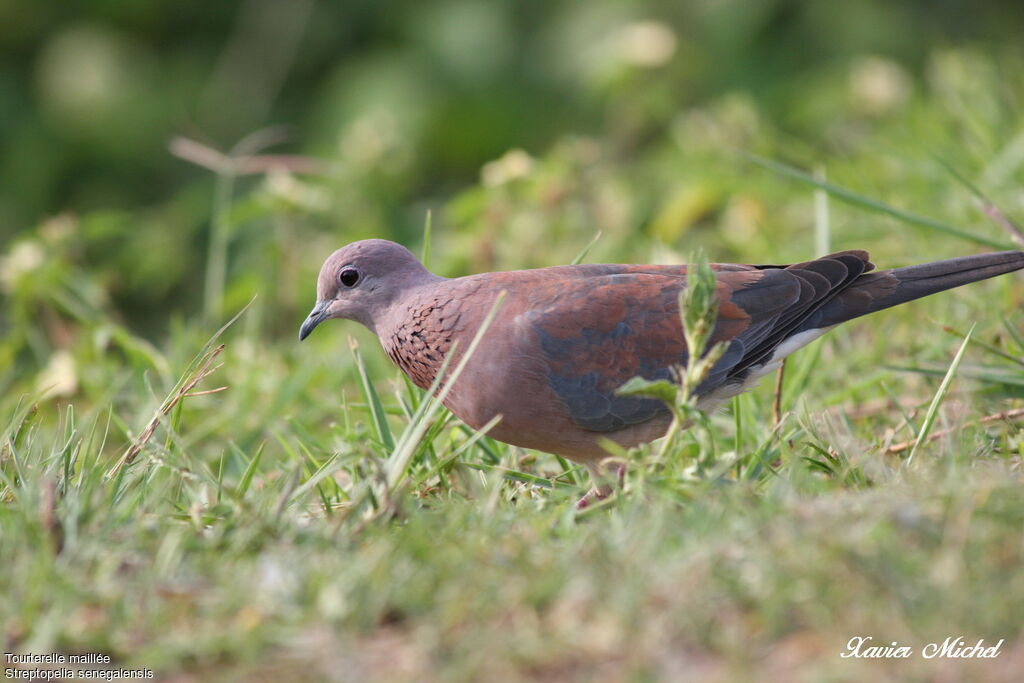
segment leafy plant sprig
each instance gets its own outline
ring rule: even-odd
[[[633,377],[616,392],[621,395],[654,398],[665,402],[671,410],[673,418],[660,451],[658,459],[662,461],[672,452],[677,450],[678,437],[684,428],[693,427],[700,446],[701,456],[696,466],[699,472],[714,460],[714,441],[711,436],[708,416],[699,406],[698,389],[724,354],[728,345],[722,341],[709,346],[717,319],[717,280],[705,256],[698,252],[690,260],[686,287],[679,297],[679,307],[682,329],[687,349],[686,362],[671,369],[673,381],[664,379],[650,380],[640,377]]]

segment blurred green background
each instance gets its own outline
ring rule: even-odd
[[[671,259],[703,245],[716,260],[798,260],[812,255],[810,194],[743,160],[745,150],[817,170],[870,196],[957,223],[983,223],[964,192],[943,206],[913,204],[920,187],[952,182],[933,157],[949,159],[1012,212],[1024,201],[1014,183],[1021,155],[1023,5],[1015,0],[972,2],[616,1],[275,2],[33,2],[0,1],[0,250],[2,261],[4,388],[39,369],[80,330],[112,319],[146,340],[160,341],[179,317],[219,322],[258,293],[257,316],[263,334],[290,336],[312,298],[312,280],[325,254],[348,241],[377,235],[417,246],[428,208],[435,215],[435,268],[450,276],[483,269],[547,265],[567,261],[600,230],[603,234],[592,260]],[[893,240],[884,220],[863,228],[842,213],[834,217],[834,240],[912,254],[915,238],[927,252],[927,235]],[[216,150],[234,154],[237,163],[216,163]]]
[[[775,421],[771,381],[737,399],[669,453],[634,451],[622,497],[574,516],[585,477],[552,457],[477,438],[445,415],[420,439],[422,394],[405,384],[366,329],[336,320],[299,345],[297,330],[313,302],[315,276],[328,253],[353,239],[388,236],[420,254],[429,211],[431,268],[443,275],[568,263],[600,233],[586,261],[681,262],[699,248],[713,260],[792,264],[830,249],[865,248],[885,268],[1009,246],[1007,231],[979,208],[978,192],[1020,223],[1024,210],[1024,3],[863,0],[582,0],[392,1],[0,0],[0,521],[0,640],[10,652],[102,652],[171,680],[411,680],[1019,680],[1024,661],[1021,475],[1024,397],[1024,279],[1014,274],[901,306],[839,329],[789,360]],[[837,655],[855,633],[917,646],[957,634],[1007,643],[995,661],[853,661]],[[183,397],[177,378],[194,376],[196,356],[219,327],[253,301],[223,337],[222,368]],[[858,207],[750,159],[752,154],[801,169],[870,199]],[[974,336],[940,409],[938,386],[973,322]],[[393,436],[418,446],[396,485],[387,484],[396,459]],[[924,414],[935,417],[933,437],[914,458],[897,447],[926,433]],[[870,201],[935,220],[899,220]],[[363,346],[360,366],[345,341],[351,334]]]

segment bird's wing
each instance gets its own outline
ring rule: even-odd
[[[671,379],[671,367],[686,364],[688,356],[678,309],[678,297],[685,285],[684,267],[594,266],[578,271],[579,277],[554,278],[538,284],[529,294],[529,304],[519,318],[525,329],[535,335],[545,362],[548,383],[564,403],[572,420],[586,430],[610,432],[648,421],[668,410],[659,400],[616,395],[615,391],[631,378]],[[727,350],[697,390],[702,395],[744,379],[751,369],[767,362],[782,342],[798,331],[806,319],[870,267],[865,252],[846,252],[791,266],[714,266],[717,283],[718,317],[710,343],[726,342]]]

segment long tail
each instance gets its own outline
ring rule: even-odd
[[[935,293],[1024,268],[1024,251],[1006,251],[967,256],[930,263],[863,274],[825,305],[801,327],[807,329],[827,327]]]

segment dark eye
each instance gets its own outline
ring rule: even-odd
[[[342,284],[347,287],[352,287],[359,281],[360,275],[356,269],[352,268],[345,268],[340,272],[339,279]]]

